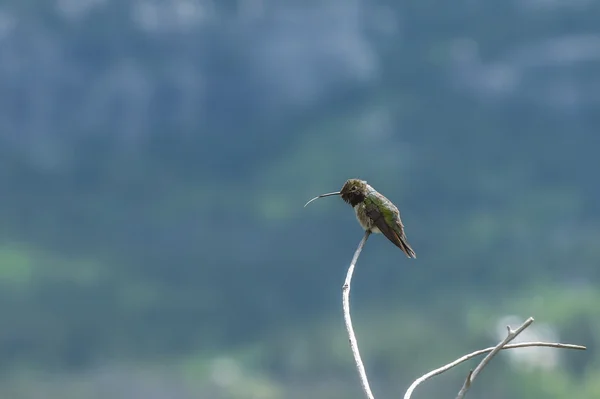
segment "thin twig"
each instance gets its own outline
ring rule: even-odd
[[[346,278],[342,290],[342,294],[343,310],[346,327],[349,337],[349,341],[356,365],[362,387],[366,397],[369,399],[375,399],[371,391],[359,350],[352,324],[350,312],[350,299],[349,301],[351,281],[355,266],[362,250],[371,232],[367,229],[355,252],[347,272]]]
[[[404,399],[411,399],[413,392],[420,384],[437,375],[441,374],[462,363],[480,355],[491,352],[496,348],[494,347],[490,347],[488,348],[479,350],[466,355],[452,362],[437,369],[431,371],[414,381],[404,395]],[[540,342],[524,342],[526,343],[509,344],[502,347],[502,350],[523,348],[528,347],[547,347],[565,349],[586,350],[585,346],[569,344]]]
[[[474,371],[470,372],[456,398],[457,399],[463,399],[466,393],[472,384],[475,379],[483,369],[492,359],[499,351],[516,337],[523,331],[532,324],[534,320],[533,317],[529,317],[520,327],[513,331],[508,325],[507,328],[508,333],[505,339],[500,342],[477,366]]]

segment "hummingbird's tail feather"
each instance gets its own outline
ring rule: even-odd
[[[398,247],[406,254],[408,258],[415,258],[416,260],[416,255],[415,251],[411,248],[407,241],[406,237],[403,233],[399,238],[400,238]]]
[[[399,220],[394,222],[395,224],[393,228],[385,221],[384,217],[380,216],[373,220],[375,225],[379,230],[379,231],[385,235],[392,243],[398,247],[405,253],[408,258],[416,258],[416,254],[413,250],[408,243],[404,230],[402,223]]]

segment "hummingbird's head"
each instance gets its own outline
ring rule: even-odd
[[[368,191],[368,186],[366,181],[358,179],[348,179],[345,183],[340,191],[340,195],[344,201],[354,207],[358,204],[364,201]]]
[[[353,207],[357,204],[363,201],[368,193],[369,189],[367,182],[362,180],[356,179],[348,179],[340,191],[323,194],[318,196],[314,198],[309,201],[304,205],[305,207],[316,199],[336,195],[340,195],[344,201],[352,205]]]

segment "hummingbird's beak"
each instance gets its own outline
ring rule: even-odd
[[[340,192],[330,192],[332,193],[328,193],[320,195],[314,198],[307,202],[304,206],[305,207],[310,203],[319,198],[336,195],[340,195],[342,193]]]

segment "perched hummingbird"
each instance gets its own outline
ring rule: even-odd
[[[320,195],[312,199],[305,204],[305,207],[311,202],[319,198],[336,195],[340,195],[342,199],[353,207],[358,221],[364,230],[369,230],[374,233],[382,233],[393,243],[397,246],[410,258],[416,258],[416,254],[408,243],[406,237],[398,208],[389,200],[364,181],[359,179],[349,179],[345,183],[340,191]]]

